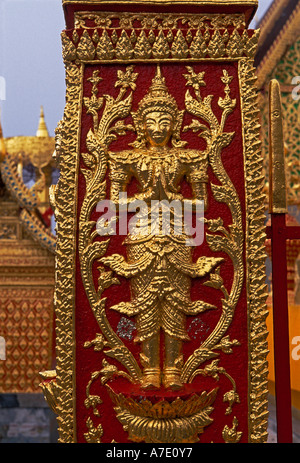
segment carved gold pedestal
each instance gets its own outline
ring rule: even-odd
[[[128,434],[130,440],[135,442],[156,443],[194,443],[199,442],[199,434],[203,433],[205,427],[211,424],[214,420],[209,416],[213,410],[212,406],[216,397],[217,391],[217,387],[209,392],[204,391],[198,394],[197,393],[189,394],[183,393],[179,396],[164,398],[164,390],[160,396],[137,397],[125,395],[121,393],[115,393],[112,387],[108,386],[111,398],[115,405],[116,416]]]

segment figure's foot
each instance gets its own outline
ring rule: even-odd
[[[165,388],[169,388],[173,390],[177,390],[182,388],[183,384],[180,375],[180,371],[176,368],[165,368],[163,374],[163,384]]]
[[[159,389],[161,385],[161,374],[160,369],[154,368],[145,368],[143,372],[143,377],[141,383],[141,388],[144,389],[148,390],[155,389]]]

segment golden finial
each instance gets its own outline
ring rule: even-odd
[[[286,181],[286,177],[285,154],[284,143],[283,124],[280,86],[277,80],[274,79],[270,81],[269,88],[269,168],[270,188],[269,207],[270,213],[287,213]]]
[[[41,106],[39,124],[38,129],[36,133],[36,136],[39,137],[49,137],[49,135],[47,127],[45,122],[43,106]]]
[[[6,155],[6,148],[4,140],[2,127],[1,120],[0,118],[0,161],[1,163],[4,159]]]

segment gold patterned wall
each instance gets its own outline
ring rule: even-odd
[[[295,92],[293,93],[294,86],[292,84],[292,79],[297,76],[300,76],[300,35],[288,49],[272,72],[269,79],[277,79],[281,86],[281,95],[284,119],[284,133],[286,149],[287,185],[288,185],[287,196],[289,206],[300,204],[300,113],[299,102],[295,97]],[[268,176],[268,91],[261,98],[261,106],[262,110],[261,114],[262,120],[262,141],[263,155],[265,162],[265,168],[266,176]]]
[[[286,177],[288,212],[285,220],[288,225],[300,225],[300,219],[300,102],[299,98],[300,94],[292,80],[300,75],[300,7],[299,1],[291,16],[282,27],[277,36],[273,36],[273,47],[264,57],[258,69],[258,81],[261,88],[260,98],[261,118],[261,135],[265,177],[265,190],[268,197],[269,151],[269,134],[268,81],[276,78],[280,84],[283,115],[286,168]],[[300,398],[299,389],[300,381],[299,360],[292,354],[294,346],[293,342],[299,334],[300,281],[300,240],[287,240],[287,274],[289,317],[289,334],[291,345],[290,367],[291,373],[292,404],[295,409],[300,410]],[[271,270],[270,266],[270,289],[268,303],[270,314],[267,320],[268,329],[270,333],[268,362],[269,366],[269,389],[271,394],[275,394],[275,378],[273,340],[272,280]],[[272,29],[267,23],[267,17],[261,36],[262,46],[266,36]],[[268,254],[271,259],[271,244],[269,239],[268,246]],[[283,6],[283,3],[277,2],[278,8]],[[266,212],[268,212],[268,203],[266,203]]]
[[[289,213],[287,217],[288,224],[293,225],[299,224],[300,214],[300,116],[299,99],[296,86],[292,82],[295,77],[300,75],[300,36],[296,37],[292,45],[288,46],[285,52],[281,57],[266,81],[264,88],[260,95],[261,121],[262,131],[261,129],[262,150],[264,162],[265,181],[265,191],[268,198],[269,185],[268,181],[269,171],[269,137],[268,128],[269,120],[268,97],[267,82],[271,79],[276,79],[280,84],[283,115],[286,167],[287,201]],[[300,292],[299,275],[300,269],[299,256],[300,246],[297,241],[287,242],[287,263],[288,291],[290,304],[300,304]],[[266,202],[266,212],[269,206]]]
[[[0,335],[5,338],[6,350],[6,361],[0,361],[0,392],[4,393],[21,392],[39,392],[39,382],[38,372],[42,369],[51,366],[53,311],[54,259],[52,254],[31,239],[23,228],[19,218],[19,206],[12,199],[0,202]]]
[[[40,383],[39,371],[51,367],[53,347],[53,327],[54,257],[55,239],[45,222],[41,213],[49,206],[45,202],[45,194],[48,188],[43,170],[47,170],[54,148],[54,139],[50,137],[45,129],[42,113],[36,137],[18,137],[7,139],[1,138],[2,151],[1,155],[0,196],[0,335],[5,344],[5,351],[1,352],[0,369],[0,393],[40,393],[39,383]],[[33,169],[37,167],[38,173],[37,180],[31,189],[24,184],[21,169],[30,152]]]

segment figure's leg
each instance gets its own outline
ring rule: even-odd
[[[141,388],[146,389],[153,389],[160,388],[161,382],[160,359],[160,334],[159,332],[147,340],[142,342],[142,353],[141,357],[144,368],[143,371],[143,376],[141,386]]]
[[[163,383],[164,387],[174,389],[180,389],[183,385],[183,384],[180,378],[181,374],[181,370],[180,366],[182,355],[182,341],[166,334],[165,335],[165,357],[163,373]]]

